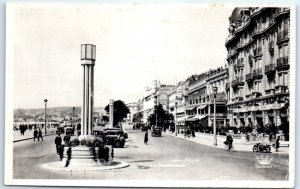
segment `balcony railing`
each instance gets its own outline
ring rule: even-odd
[[[262,68],[257,69],[253,70],[253,79],[257,79],[255,78],[259,79],[263,77],[262,70]]]
[[[289,66],[289,60],[288,56],[284,56],[286,57],[281,57],[277,59],[276,69],[278,70],[279,69],[284,69],[289,68],[290,64]]]
[[[261,56],[262,56],[262,51],[261,47],[257,47],[259,48],[254,49],[254,58]]]
[[[246,82],[250,82],[253,81],[253,74],[252,73],[248,73],[246,76]]]
[[[277,38],[277,44],[284,42],[289,40],[289,31],[288,30],[284,30],[284,31],[278,33]]]
[[[270,53],[273,53],[274,51],[274,41],[270,41],[268,46],[270,47],[268,49]]]
[[[265,68],[265,74],[270,74],[275,73],[275,64],[271,64],[273,63],[266,65]]]

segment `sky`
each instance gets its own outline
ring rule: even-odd
[[[13,72],[14,108],[44,108],[43,99],[48,98],[48,107],[67,106],[81,106],[82,100],[83,68],[80,61],[80,44],[89,43],[96,45],[96,61],[94,69],[95,74],[94,89],[94,106],[98,107],[107,105],[110,99],[116,100],[120,99],[127,103],[138,101],[145,95],[145,88],[151,85],[152,80],[158,79],[162,84],[175,84],[193,74],[197,74],[225,65],[225,60],[227,53],[225,46],[225,40],[228,34],[229,18],[234,7],[228,7],[191,4],[124,4],[120,5],[112,4],[50,4],[42,3],[16,6],[9,13],[9,30],[12,37],[8,39],[13,45],[13,62],[6,62],[13,65]]]

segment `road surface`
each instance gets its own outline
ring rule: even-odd
[[[212,179],[233,180],[284,180],[288,178],[288,155],[278,154],[270,154],[273,158],[273,160],[268,168],[256,168],[257,163],[256,156],[261,154],[250,152],[230,152],[223,149],[214,148],[172,137],[163,134],[163,137],[152,137],[149,132],[149,144],[145,145],[143,141],[144,136],[144,132],[127,129],[128,137],[125,148],[115,149],[116,161],[126,161],[130,166],[126,168],[120,169],[101,171],[85,171],[70,172],[49,170],[42,167],[43,164],[60,160],[55,149],[54,140],[55,136],[44,137],[44,141],[34,142],[31,140],[14,143],[13,175],[15,179],[183,179],[187,180],[191,179],[204,180]]]

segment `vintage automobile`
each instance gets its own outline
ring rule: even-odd
[[[120,135],[120,136],[125,138],[126,140],[128,138],[128,134],[123,131],[122,129],[118,128],[106,128],[102,130],[106,131],[108,133],[115,135]]]
[[[66,127],[65,129],[65,133],[70,135],[74,135],[74,128],[72,127]]]
[[[151,135],[153,136],[157,136],[161,137],[162,133],[162,128],[158,127],[154,127],[152,130]]]
[[[58,126],[56,130],[56,134],[61,133],[59,134],[64,134],[65,132],[64,127],[62,127]]]
[[[111,145],[116,148],[124,147],[126,142],[125,138],[126,134],[128,138],[128,136],[126,132],[125,134],[122,130],[118,129],[111,128],[103,129],[98,129],[98,128],[93,130],[93,134],[97,137],[101,137],[105,142],[107,145]]]

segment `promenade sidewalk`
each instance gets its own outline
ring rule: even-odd
[[[16,131],[13,131],[13,142],[17,142],[27,140],[33,139],[33,134],[34,130],[28,131],[30,130],[26,130],[26,132],[22,136],[19,130]],[[47,133],[46,135],[44,134],[44,130],[42,130],[43,134],[43,137],[46,136],[53,135],[55,134],[56,129],[54,128],[49,128],[48,130],[47,128]]]
[[[226,140],[226,136],[217,135],[217,144],[219,145],[215,146],[213,143],[213,136],[212,134],[196,132],[195,135],[197,136],[188,138],[188,137],[185,138],[183,134],[179,134],[175,137],[175,133],[169,132],[168,131],[164,133],[163,134],[189,141],[217,148],[221,148],[223,149],[225,148],[224,141]],[[256,141],[246,142],[244,139],[240,138],[234,138],[233,145],[233,150],[236,151],[247,151],[252,152],[252,151],[254,144],[258,143],[259,142],[264,142],[262,141]],[[272,146],[271,152],[274,153],[288,154],[289,152],[288,142],[284,141],[280,141],[280,145],[282,145],[285,147],[280,147],[277,153],[273,147]]]

